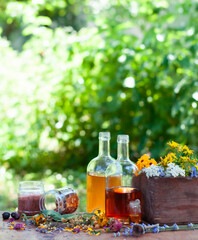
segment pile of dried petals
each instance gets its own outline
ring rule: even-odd
[[[36,230],[43,233],[51,233],[57,231],[66,231],[71,232],[75,234],[80,232],[81,231],[86,232],[90,235],[99,235],[103,232],[118,232],[120,231],[122,227],[122,223],[118,220],[113,218],[108,220],[104,212],[99,210],[98,210],[91,214],[85,213],[70,215],[66,215],[68,216],[62,215],[61,217],[58,221],[59,223],[52,221],[54,217],[58,217],[57,212],[56,215],[53,211],[43,212],[34,216],[33,217],[28,219],[28,218],[24,213],[22,217],[24,221],[28,224],[33,224],[37,226]]]
[[[16,223],[12,222],[10,222],[10,226],[9,227],[10,229],[19,230],[25,230],[26,228],[25,224]]]
[[[34,216],[30,219],[33,220],[35,223],[35,225],[40,226],[42,223],[42,225],[46,223],[46,218],[42,215],[44,214],[38,214]]]

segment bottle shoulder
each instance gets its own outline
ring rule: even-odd
[[[116,162],[117,160],[120,164],[125,165],[135,165],[134,161],[133,163],[129,158],[127,159],[117,159]]]
[[[136,164],[129,159],[126,159],[122,160],[117,160],[121,166],[124,172],[124,170],[125,170],[129,172],[132,172],[137,171],[137,167]]]
[[[100,155],[90,161],[87,167],[87,172],[105,172],[107,167],[111,164],[114,163],[115,163],[116,160],[110,156],[104,156]]]

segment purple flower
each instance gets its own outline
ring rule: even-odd
[[[25,227],[24,226],[23,224],[16,224],[14,227],[15,230],[20,230]]]
[[[157,170],[159,171],[160,175],[160,177],[164,177],[164,173],[162,169]]]
[[[159,227],[154,227],[153,229],[153,233],[159,233]]]
[[[169,226],[165,224],[164,223],[164,228],[168,228]]]
[[[136,223],[131,222],[130,226],[133,227],[133,225]]]
[[[15,219],[14,218],[10,218],[9,221],[10,222],[14,222]]]
[[[178,230],[179,228],[177,224],[175,223],[171,226],[174,227],[174,230]]]
[[[80,229],[79,228],[75,228],[71,231],[75,233],[79,233],[80,231]]]
[[[110,229],[114,232],[119,232],[122,227],[122,223],[117,219],[112,219],[109,224]]]
[[[191,228],[194,226],[192,225],[194,224],[190,223],[189,222],[188,227],[192,227]]]
[[[133,234],[133,228],[131,228],[129,232],[132,237]]]
[[[197,177],[197,174],[198,172],[196,167],[192,167],[190,172],[191,174],[191,178],[196,177]]]

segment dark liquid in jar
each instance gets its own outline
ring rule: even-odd
[[[40,212],[39,203],[39,202],[41,195],[23,195],[25,196],[20,196],[18,199],[18,210],[19,214],[25,213],[26,215],[31,216],[32,216],[39,213]]]
[[[129,205],[130,201],[135,201],[133,200],[139,199],[141,202],[141,194],[139,190],[135,188],[127,187],[113,187],[115,188],[106,189],[106,216],[109,217],[113,217],[119,219],[127,219],[127,221],[129,220],[129,216],[130,214],[129,209]]]

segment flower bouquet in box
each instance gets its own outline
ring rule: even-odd
[[[198,160],[193,155],[193,151],[186,146],[183,146],[173,141],[168,143],[170,151],[163,159],[162,156],[159,163],[145,154],[137,162],[138,171],[136,173],[136,177],[133,178],[133,186],[139,189],[142,193],[142,219],[150,223],[164,223],[169,224],[177,222],[179,224],[185,224],[191,222],[198,223],[198,180],[197,176],[198,172]]]

